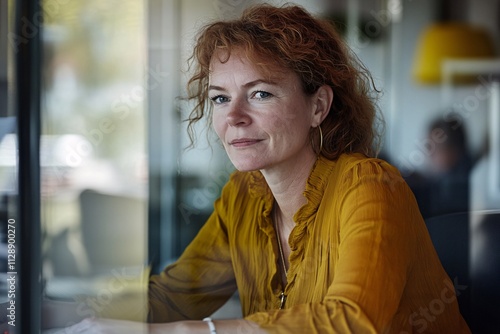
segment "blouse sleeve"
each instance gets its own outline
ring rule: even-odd
[[[236,290],[236,284],[230,255],[226,228],[224,224],[222,200],[220,199],[215,202],[215,209],[213,213],[194,239],[175,263],[166,267],[161,274],[150,278],[148,294],[148,322],[167,322],[192,319],[201,319],[211,314],[225,303]]]
[[[287,333],[291,332],[310,333],[379,333],[384,331],[390,323],[396,312],[404,289],[412,259],[412,248],[415,237],[409,233],[412,217],[419,214],[411,192],[396,171],[392,170],[389,165],[385,166],[375,162],[359,164],[344,175],[342,190],[336,194],[337,198],[327,197],[338,204],[332,205],[339,220],[340,232],[338,258],[336,262],[334,279],[323,300],[317,303],[295,305],[285,310],[256,313],[245,318],[256,322],[270,333]]]

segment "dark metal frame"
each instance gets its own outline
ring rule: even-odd
[[[40,0],[18,0],[15,4],[16,8],[15,21],[15,34],[20,40],[15,51],[15,94],[18,117],[19,165],[19,189],[18,222],[16,234],[18,249],[17,269],[18,281],[16,321],[16,332],[25,334],[32,333],[39,333],[41,324],[41,240],[40,203],[40,164],[39,149],[41,121],[40,110],[40,67],[42,51],[41,46],[41,25],[33,20],[39,20],[41,16]],[[37,30],[27,32],[25,24],[26,20],[36,26]]]

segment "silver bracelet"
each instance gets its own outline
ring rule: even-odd
[[[209,328],[210,332],[210,334],[217,334],[214,322],[212,320],[210,317],[207,317],[202,320],[205,322],[206,322]]]

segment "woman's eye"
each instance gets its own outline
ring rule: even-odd
[[[272,94],[264,91],[258,91],[254,93],[254,97],[258,99],[264,99],[268,98],[272,96]]]
[[[229,101],[229,98],[226,97],[222,95],[218,95],[211,98],[210,98],[214,104],[221,104]]]

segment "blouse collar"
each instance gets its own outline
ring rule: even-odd
[[[307,241],[308,227],[314,222],[318,208],[320,204],[328,182],[329,177],[335,166],[335,162],[321,156],[315,162],[306,184],[305,190],[303,194],[306,198],[307,202],[298,210],[294,216],[295,226],[291,232],[289,238],[289,243],[291,250],[289,259],[290,263],[290,267],[287,276],[288,282],[285,293],[294,286],[297,273],[305,249],[305,245]],[[259,226],[270,238],[274,238],[274,228],[270,217],[274,203],[274,198],[271,191],[266,182],[264,177],[260,171],[250,172],[250,184],[249,191],[251,196],[259,198],[263,201],[263,210],[262,215],[257,219]]]

